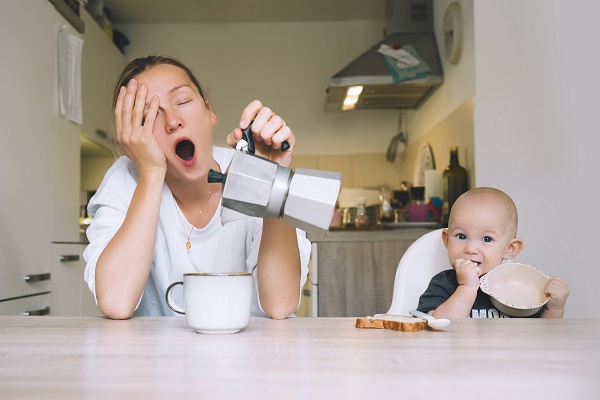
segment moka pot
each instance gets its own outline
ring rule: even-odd
[[[341,173],[317,170],[299,169],[293,170],[254,154],[254,142],[251,125],[242,132],[242,139],[237,143],[236,150],[226,174],[213,170],[209,171],[208,182],[223,182],[223,192],[221,218],[222,224],[250,216],[265,218],[281,218],[286,222],[311,234],[315,237],[322,237],[328,231],[341,185]],[[286,140],[282,145],[282,151],[288,150],[289,146]]]

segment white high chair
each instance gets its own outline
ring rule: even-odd
[[[400,315],[409,315],[409,311],[417,308],[420,295],[425,291],[432,277],[439,272],[451,268],[447,252],[441,237],[442,228],[423,235],[419,238],[409,247],[400,260],[395,277],[392,302],[391,306],[387,314]]]

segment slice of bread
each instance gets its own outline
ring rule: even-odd
[[[425,321],[419,318],[408,316],[381,314],[376,317],[361,317],[357,318],[355,326],[358,328],[364,328],[385,329],[397,331],[412,332],[423,330],[426,325]]]

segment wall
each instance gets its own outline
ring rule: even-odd
[[[473,144],[473,100],[469,99],[431,129],[412,141],[402,153],[398,153],[393,163],[387,162],[385,153],[361,153],[346,155],[295,155],[291,168],[306,168],[338,171],[342,173],[342,187],[349,188],[378,188],[384,186],[397,190],[404,180],[412,185],[418,153],[422,146],[429,145],[434,156],[436,169],[443,170],[449,163],[449,148],[454,145],[459,146],[459,159],[461,164],[470,171],[471,186],[474,184]]]
[[[258,98],[283,115],[298,137],[294,166],[342,171],[344,175],[343,185],[349,187],[398,186],[402,180],[412,182],[415,154],[423,143],[422,136],[428,136],[440,169],[448,165],[448,148],[450,144],[472,143],[473,132],[463,128],[473,125],[469,121],[458,124],[460,129],[447,126],[447,118],[455,122],[465,113],[451,115],[470,100],[474,92],[473,68],[472,0],[461,0],[465,14],[465,42],[460,67],[455,67],[444,62],[445,82],[418,111],[407,111],[405,118],[409,144],[407,155],[400,155],[392,165],[385,161],[385,153],[392,137],[397,133],[400,110],[367,110],[331,113],[323,112],[324,94],[329,78],[382,37],[384,19],[374,21],[230,24],[136,24],[117,26],[129,37],[131,44],[125,48],[128,58],[149,54],[170,54],[180,58],[192,68],[206,86],[220,121],[215,130],[215,144],[224,145],[224,137],[236,124],[242,108],[253,98]],[[441,41],[441,17],[449,0],[434,0],[436,34]],[[472,148],[460,148],[466,164],[473,165]]]
[[[443,55],[444,34],[442,24],[445,11],[447,6],[456,0],[434,0],[434,20],[435,32],[441,56],[440,56],[444,73],[444,83],[420,109],[409,113],[408,124],[408,130],[412,139],[420,137],[430,131],[443,120],[468,101],[475,94],[475,70],[473,6],[473,0],[459,0],[463,16],[463,46],[460,61],[456,64],[450,64]]]
[[[83,194],[89,191],[95,191],[99,186],[106,172],[115,161],[115,157],[81,157],[81,176],[80,189]],[[82,193],[82,205],[88,200]]]
[[[449,147],[459,146],[459,158],[461,165],[468,169],[471,186],[474,186],[476,173],[474,154],[473,99],[475,92],[475,63],[474,40],[473,0],[458,0],[461,6],[463,17],[463,45],[460,59],[457,64],[450,64],[443,55],[443,17],[447,6],[456,0],[434,0],[434,24],[436,37],[441,54],[440,56],[444,73],[444,83],[427,101],[420,109],[407,111],[407,129],[409,144],[405,154],[398,158],[394,164],[402,180],[412,182],[416,159],[422,146],[426,144],[430,144],[436,163],[436,169],[443,170],[449,163]]]
[[[459,106],[436,125],[410,143],[405,153],[395,161],[402,163],[398,168],[401,172],[402,179],[412,183],[418,155],[422,146],[426,145],[430,146],[435,159],[435,169],[442,170],[448,166],[450,157],[449,152],[450,147],[455,146],[459,147],[459,163],[468,170],[472,187],[474,184],[475,168],[474,163],[474,151],[473,104],[472,99],[467,99],[464,103]]]
[[[206,86],[220,121],[216,129],[216,143],[224,145],[224,137],[238,121],[241,110],[251,99],[258,98],[284,116],[299,138],[296,155],[372,153],[385,153],[390,139],[396,134],[399,110],[364,110],[345,112],[323,113],[324,96],[329,78],[382,37],[385,24],[383,14],[380,20],[285,23],[155,24],[132,24],[116,26],[129,37],[131,44],[125,48],[128,58],[150,54],[169,54],[180,58],[191,67]],[[472,30],[472,0],[461,0],[465,15],[465,42],[460,66],[456,67],[443,62],[445,82],[418,112],[408,112],[409,141],[432,129],[474,94]],[[441,22],[445,6],[451,0],[434,0],[434,15],[436,34],[440,43],[442,36]]]
[[[597,305],[597,287],[600,277],[595,229],[600,225],[600,217],[595,207],[600,194],[598,182],[600,170],[595,162],[600,144],[597,109],[600,86],[598,71],[600,60],[595,38],[600,37],[600,25],[596,22],[600,11],[600,3],[592,0],[563,1],[555,0],[489,0],[474,3],[476,71],[476,93],[474,101],[476,184],[500,187],[513,197],[519,209],[519,234],[525,241],[525,247],[519,259],[539,267],[551,275],[562,275],[572,290],[566,307],[568,317],[600,318],[600,309]]]
[[[398,110],[357,111],[346,113],[323,113],[325,94],[329,78],[381,37],[384,24],[383,17],[381,21],[326,22],[302,23],[188,24],[148,24],[119,26],[133,44],[126,47],[127,58],[154,53],[175,55],[190,66],[207,88],[219,121],[215,131],[215,143],[225,145],[224,138],[238,123],[242,109],[256,97],[285,117],[287,124],[292,127],[298,138],[296,154],[342,154],[383,152],[396,129]]]

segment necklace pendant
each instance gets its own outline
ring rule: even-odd
[[[188,241],[186,243],[186,249],[190,250],[189,249],[191,248],[191,243],[192,242]]]

